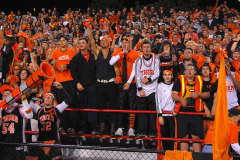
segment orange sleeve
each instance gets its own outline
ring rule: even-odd
[[[113,52],[111,56],[115,56],[119,55],[120,51],[121,53],[121,48],[117,49],[117,50]]]
[[[197,62],[197,66],[200,70],[203,65],[204,65],[206,57],[203,55],[201,55]]]
[[[195,54],[193,54],[193,60],[194,58],[197,62],[199,59],[201,57]]]
[[[179,59],[179,63],[183,61],[184,57],[182,54]]]
[[[239,72],[235,72],[235,79],[239,81],[240,81],[240,76]]]
[[[229,125],[230,129],[229,127],[230,131],[230,142],[231,144],[238,143],[238,129],[237,125],[232,122],[230,122],[230,127]]]
[[[209,13],[212,14],[214,14],[216,9],[217,9],[218,5],[217,2],[216,4]]]
[[[217,73],[214,73],[212,77],[212,79],[211,83],[213,83],[217,81]]]

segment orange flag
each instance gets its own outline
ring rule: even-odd
[[[218,83],[217,102],[215,117],[214,124],[214,128],[213,147],[213,160],[228,160],[232,158],[228,155],[228,150],[230,145],[229,134],[229,125],[228,106],[227,102],[226,85],[225,62],[224,59],[222,52],[220,54],[220,67]]]

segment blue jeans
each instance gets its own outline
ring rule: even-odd
[[[203,150],[202,152],[205,153],[212,153],[212,145],[204,145]]]

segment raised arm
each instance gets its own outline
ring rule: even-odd
[[[21,95],[22,99],[22,108],[21,106],[20,111],[22,115],[24,118],[31,119],[33,116],[32,108],[30,106],[27,100],[26,93],[25,93]]]
[[[86,26],[87,30],[87,32],[88,36],[92,51],[93,51],[95,58],[96,59],[100,51],[96,44],[92,34],[91,28],[90,21],[88,21]]]

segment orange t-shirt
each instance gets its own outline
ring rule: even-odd
[[[52,54],[51,58],[49,59],[55,59],[57,61],[56,64],[56,69],[57,67],[56,72],[55,81],[58,82],[62,82],[69,81],[73,80],[72,75],[71,77],[70,69],[67,69],[67,68],[62,72],[58,71],[58,69],[60,66],[69,64],[73,57],[74,57],[75,53],[76,52],[72,49],[68,48],[67,50],[63,52],[59,49],[54,51]]]
[[[229,119],[229,136],[230,142],[231,144],[238,143],[238,128],[236,124]],[[204,141],[205,144],[213,144],[214,132],[214,121],[210,126],[208,130],[207,134]]]
[[[11,77],[10,84],[9,83],[10,87],[13,87],[14,83],[19,82],[19,78],[12,74],[9,76]]]
[[[194,53],[192,58],[196,60],[197,62],[199,60],[200,56],[199,56],[195,54]],[[179,63],[183,61],[184,59],[184,55],[181,55],[179,59]]]
[[[132,50],[131,49],[127,55],[126,55],[127,71],[127,78],[128,80],[130,76],[133,68],[133,64],[134,64],[136,60],[140,55],[137,51]],[[122,49],[120,48],[118,49],[114,52],[113,52],[112,56],[116,56],[119,55],[120,57],[118,61],[119,71],[120,69],[121,75],[123,71],[122,72],[123,68],[123,61],[124,55],[122,53]],[[136,83],[135,79],[133,79],[131,83]]]

